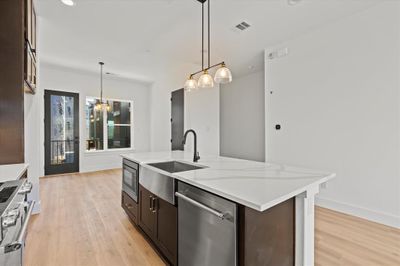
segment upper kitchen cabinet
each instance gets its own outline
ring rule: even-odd
[[[25,87],[25,91],[35,93],[37,81],[37,64],[36,41],[37,37],[36,30],[36,14],[33,2],[33,0],[24,0],[24,33],[25,41],[24,48],[25,46],[24,63],[24,73]]]
[[[1,0],[0,3],[0,148],[0,164],[16,163],[20,163],[24,162],[24,91],[34,93],[36,88],[37,81],[36,72],[36,63],[38,59],[36,51],[36,16],[33,6],[32,0]]]

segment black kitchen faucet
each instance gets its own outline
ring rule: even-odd
[[[200,158],[199,153],[197,151],[197,136],[196,132],[192,129],[190,129],[186,131],[184,135],[183,142],[182,140],[183,145],[185,145],[187,136],[189,132],[193,133],[194,137],[194,153],[193,162],[197,162]]]

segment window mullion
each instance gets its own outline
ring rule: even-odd
[[[108,130],[107,110],[105,107],[103,110],[103,122],[104,120],[103,127],[103,142],[104,150],[108,150]]]

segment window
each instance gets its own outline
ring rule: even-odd
[[[96,110],[95,107],[98,98],[86,98],[86,151],[101,150],[109,150],[125,148],[131,148],[132,116],[132,105],[130,101],[108,100],[110,106],[109,110]]]

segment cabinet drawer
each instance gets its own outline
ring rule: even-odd
[[[128,194],[122,191],[122,200],[121,204],[123,208],[131,219],[136,223],[137,223],[137,214],[138,208],[137,204],[134,200],[130,198]]]

